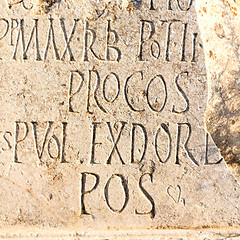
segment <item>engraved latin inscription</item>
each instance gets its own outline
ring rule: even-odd
[[[119,95],[122,94],[127,105],[131,111],[136,112],[152,111],[156,113],[161,113],[165,108],[168,101],[172,96],[169,96],[168,89],[172,86],[168,86],[164,76],[160,74],[152,77],[147,75],[142,71],[135,72],[126,78],[125,83],[123,83],[121,76],[114,72],[111,72],[104,77],[101,77],[101,72],[95,69],[84,72],[79,70],[71,71],[70,74],[68,93],[68,111],[71,112],[79,113],[80,106],[80,102],[74,100],[80,98],[86,101],[86,111],[92,115],[97,109],[105,113],[110,113],[106,105],[119,101]],[[173,101],[171,112],[177,114],[183,114],[189,110],[190,103],[187,95],[180,82],[184,80],[188,82],[189,74],[188,72],[182,72],[175,77],[175,83],[176,93],[181,97],[181,101],[176,104]],[[138,90],[140,89],[134,90],[137,86],[135,82],[145,82],[150,78],[149,82],[146,84],[145,91],[143,88],[144,96],[144,106],[138,106],[135,102],[134,96],[132,95],[130,91],[134,91],[138,96],[143,94]],[[106,85],[110,79],[115,79],[112,81],[116,82],[113,96],[110,100],[108,96]],[[184,109],[180,109],[178,105],[185,105]],[[100,97],[105,100],[105,103],[99,100]],[[84,95],[87,95],[87,100],[84,99]],[[159,89],[159,93],[157,93],[157,89]],[[124,93],[121,93],[121,88]],[[94,104],[96,107],[92,108]]]
[[[211,145],[209,141],[209,135],[203,136],[205,140],[205,145],[203,145],[202,162],[196,159],[189,146],[191,142],[194,129],[190,123],[184,122],[179,122],[175,124],[161,123],[156,129],[136,122],[131,123],[120,121],[118,122],[93,122],[89,124],[91,131],[89,138],[89,154],[87,158],[91,160],[85,162],[91,165],[97,165],[101,164],[108,165],[122,165],[140,164],[144,162],[150,157],[149,153],[150,149],[156,156],[152,155],[152,160],[161,164],[165,164],[171,161],[171,164],[181,165],[182,160],[179,154],[186,153],[184,160],[190,162],[195,166],[217,164],[223,160],[221,159],[216,162],[209,161],[209,153]],[[36,160],[40,165],[47,163],[47,158],[52,159],[58,159],[59,163],[68,163],[67,159],[72,157],[68,154],[76,154],[73,152],[66,154],[66,150],[72,143],[69,139],[69,134],[75,134],[75,132],[70,132],[67,122],[57,123],[50,121],[41,123],[34,121],[30,122],[18,121],[15,124],[15,131],[13,135],[10,131],[2,131],[2,150],[7,151],[13,151],[13,163],[20,163],[25,160],[19,157],[27,146],[30,139],[33,154],[35,152]],[[103,135],[111,144],[106,151],[106,158],[99,158],[99,149],[105,149],[106,142],[98,140]],[[129,147],[129,152],[127,156],[119,147],[123,140],[123,136],[127,134],[128,138],[124,137],[124,140]],[[82,150],[80,145],[76,152]],[[54,129],[60,129],[55,133]],[[140,154],[136,152],[137,148]]]
[[[0,42],[10,42],[7,46],[12,53],[12,59],[19,61],[22,59],[30,61],[45,61],[50,60],[66,62],[89,62],[94,61],[119,63],[126,59],[125,50],[120,42],[125,42],[128,38],[132,36],[130,32],[126,32],[126,36],[120,36],[121,29],[110,20],[100,20],[96,23],[89,21],[82,22],[79,18],[71,19],[71,24],[67,24],[65,19],[60,17],[59,19],[55,18],[42,19],[37,17],[31,20],[22,18],[0,18],[0,25],[1,29]],[[138,47],[137,51],[133,52],[128,48],[127,54],[132,54],[131,58],[141,61],[148,61],[171,62],[177,61],[184,62],[196,62],[198,55],[199,40],[197,33],[191,30],[192,23],[179,19],[161,19],[155,20],[143,19],[136,23],[136,30],[139,29],[134,35],[133,43]],[[171,57],[173,51],[177,52]],[[46,28],[42,30],[43,25]]]
[[[202,184],[204,177],[198,173],[212,167],[221,167],[222,158],[218,154],[210,136],[204,129],[204,114],[207,97],[207,88],[201,41],[197,27],[193,0],[153,0],[96,2],[90,9],[91,1],[80,4],[64,1],[49,3],[48,14],[35,15],[36,5],[24,0],[13,4],[7,2],[7,17],[4,12],[0,17],[0,62],[3,67],[0,87],[3,104],[0,133],[1,174],[17,179],[16,184],[8,181],[34,198],[38,204],[40,199],[31,192],[39,193],[44,201],[40,206],[47,210],[53,208],[53,216],[59,220],[67,216],[66,222],[75,223],[76,227],[85,225],[97,228],[101,224],[107,227],[117,226],[142,228],[141,222],[151,227],[168,227],[168,221],[185,221],[185,216],[180,212],[183,208],[189,215],[195,211],[189,191],[194,192],[192,181],[196,186],[197,192],[204,192]],[[35,210],[35,205],[26,205],[45,225],[44,216]],[[27,223],[32,216],[22,212],[22,206],[16,205],[20,212],[16,219],[23,219],[22,215],[26,215]],[[204,205],[202,198],[198,203],[199,213]],[[13,201],[6,201],[6,212],[10,207]],[[25,201],[25,195],[15,197]],[[195,183],[195,173],[200,176]],[[25,190],[25,185],[34,190]]]

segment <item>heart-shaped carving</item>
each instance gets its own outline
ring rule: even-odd
[[[181,187],[179,185],[175,186],[170,185],[167,189],[167,191],[168,195],[172,198],[175,203],[179,203],[181,195]]]

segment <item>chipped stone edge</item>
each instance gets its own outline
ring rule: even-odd
[[[206,239],[217,239],[240,238],[240,228],[211,229],[192,230],[188,229],[160,230],[130,230],[112,231],[108,230],[102,231],[89,231],[67,230],[53,229],[43,230],[36,228],[23,229],[19,228],[19,229],[8,228],[6,229],[0,229],[0,239],[58,239],[70,240],[71,239],[77,240],[92,239],[136,239],[140,240],[159,239],[197,239],[201,240]]]

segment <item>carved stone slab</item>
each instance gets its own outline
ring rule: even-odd
[[[202,43],[197,23],[195,8],[195,1],[166,0],[120,1],[83,1],[29,2],[25,0],[18,2],[9,2],[1,0],[0,17],[0,100],[1,106],[0,129],[0,199],[2,203],[0,207],[0,226],[55,228],[72,228],[85,231],[96,230],[157,229],[168,228],[197,228],[238,226],[240,222],[239,203],[239,186],[224,162],[210,136],[205,130],[204,117],[208,95],[208,89]]]

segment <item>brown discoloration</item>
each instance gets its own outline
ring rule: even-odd
[[[236,6],[232,6],[234,5],[232,4],[228,1],[224,1],[224,2],[226,6],[230,11],[233,15],[233,16],[237,16],[238,15],[237,12],[238,10]],[[236,1],[233,2],[236,4]]]
[[[221,39],[225,37],[225,33],[224,29],[222,25],[218,23],[215,23],[214,28],[216,35]]]
[[[84,11],[83,15],[86,15],[86,18],[90,21],[95,21],[99,18],[105,17],[106,15],[110,15],[114,20],[115,12],[116,14],[116,9],[125,10],[130,13],[131,12],[135,10],[139,9],[142,4],[142,0],[121,0],[123,1],[111,0],[112,1],[106,0],[99,1],[91,0],[86,0],[88,1],[83,1],[80,3],[84,9]],[[34,14],[39,15],[46,14],[52,12],[53,9],[56,4],[61,4],[63,0],[32,0],[30,3],[32,7],[31,6],[31,11],[33,8]],[[15,1],[9,3],[9,8],[11,8],[15,5],[20,4],[24,1],[22,0],[13,2]],[[71,5],[72,3],[66,0],[67,4]]]
[[[51,9],[51,7],[56,3],[60,1],[57,0],[37,0],[37,3],[35,5],[35,14],[44,14],[48,13]]]
[[[200,27],[202,31],[206,59],[208,72],[209,90],[209,94],[208,105],[206,115],[206,125],[208,130],[212,136],[214,141],[219,148],[226,162],[234,172],[237,179],[240,175],[240,112],[239,108],[240,100],[240,65],[239,46],[240,42],[239,33],[239,19],[235,18],[238,14],[240,10],[240,4],[236,1],[228,1],[211,1],[204,3],[200,1],[198,3],[201,10],[205,9],[205,15],[198,14]]]

